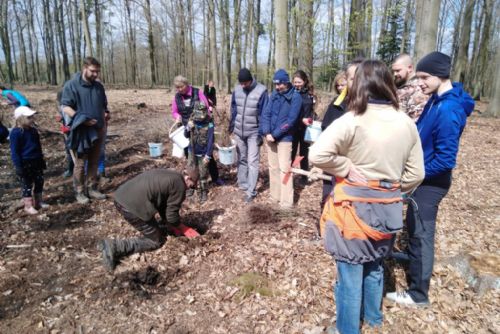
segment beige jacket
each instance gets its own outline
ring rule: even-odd
[[[422,148],[418,132],[415,124],[405,113],[399,112],[389,105],[369,104],[365,114],[356,116],[350,111],[335,121],[322,133],[317,141],[309,148],[309,160],[313,165],[322,169],[327,173],[341,177],[346,177],[352,164],[369,180],[378,180],[397,181],[401,182],[402,192],[410,192],[422,182],[425,173]]]

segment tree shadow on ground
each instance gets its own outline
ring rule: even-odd
[[[89,219],[94,216],[95,212],[90,207],[82,205],[74,205],[71,209],[67,210],[62,210],[56,213],[48,213],[48,221],[42,224],[38,224],[32,229],[35,231],[42,231],[59,230],[74,229],[80,227],[85,224],[87,224]]]

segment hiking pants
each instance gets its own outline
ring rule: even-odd
[[[131,213],[119,203],[115,201],[114,204],[117,209],[127,222],[143,235],[143,237],[137,238],[131,238],[123,240],[120,240],[116,243],[120,246],[119,255],[127,255],[139,252],[154,250],[160,248],[165,242],[166,231],[156,220],[154,217],[147,221],[143,220]]]
[[[411,197],[415,201],[408,206],[406,219],[408,231],[409,239],[408,253],[409,257],[409,279],[410,283],[408,292],[412,298],[414,302],[429,302],[428,293],[433,269],[434,255],[434,241],[438,206],[447,193],[451,185],[451,171],[443,175],[429,180],[425,180],[416,190]]]
[[[237,135],[235,135],[237,146],[237,153],[238,157],[237,168],[237,179],[239,188],[244,191],[248,197],[255,197],[257,194],[256,189],[259,173],[260,151],[260,147],[258,143],[258,133],[242,138]]]

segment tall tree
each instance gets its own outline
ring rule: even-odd
[[[300,0],[300,14],[301,18],[300,31],[300,37],[301,51],[299,57],[299,68],[304,69],[312,80],[313,76],[313,52],[314,38],[313,34],[314,20],[314,0]]]
[[[62,71],[64,82],[70,79],[69,61],[68,56],[66,41],[66,31],[64,21],[64,8],[62,0],[58,0],[56,3],[56,9],[54,13],[56,27],[57,29],[57,36],[59,44],[59,47],[62,58]]]
[[[130,66],[132,83],[135,85],[137,82],[137,60],[136,33],[132,21],[132,17],[131,0],[124,0],[125,9],[126,13],[127,35],[127,42],[129,50],[130,58]]]
[[[208,8],[209,28],[210,42],[211,64],[211,69],[212,79],[216,88],[219,88],[219,75],[217,55],[216,32],[216,21],[215,4],[214,0],[208,0]]]
[[[276,48],[275,59],[276,67],[279,68],[287,69],[288,65],[288,45],[287,41],[288,33],[288,15],[287,0],[274,0],[276,25],[275,28],[275,38]]]
[[[148,37],[149,55],[150,61],[151,81],[152,85],[156,85],[156,69],[155,50],[155,46],[153,32],[153,28],[151,12],[151,7],[150,0],[145,0],[144,7],[143,6],[146,19],[148,26]]]
[[[8,16],[8,6],[9,0],[0,0],[0,39],[2,43],[2,49],[4,54],[5,60],[7,67],[7,77],[10,85],[12,85],[14,81],[14,76],[12,60],[11,48],[10,39],[10,35],[8,21],[9,23]]]
[[[416,16],[415,51],[415,59],[418,60],[428,53],[436,50],[437,35],[439,15],[441,0],[420,0],[416,2]]]
[[[483,80],[486,76],[486,72],[488,63],[488,49],[490,45],[490,39],[492,27],[494,23],[492,19],[494,11],[494,0],[484,0],[483,6],[484,20],[484,26],[482,30],[480,45],[477,64],[476,63],[477,68],[475,72],[475,75],[472,81],[473,85],[473,89],[472,94],[475,99],[479,99],[483,93]]]
[[[463,82],[467,71],[468,55],[470,41],[470,37],[474,7],[475,0],[467,0],[466,2],[463,20],[462,27],[460,34],[460,40],[457,57],[454,62],[453,78],[455,82],[456,81]]]
[[[83,25],[84,34],[86,49],[86,56],[92,56],[94,55],[93,50],[92,40],[90,31],[88,19],[89,13],[88,13],[86,0],[80,0],[80,12],[81,18]]]
[[[260,34],[261,36],[263,32],[262,29],[262,25],[260,21],[261,5],[261,0],[256,0],[256,7],[254,12],[255,14],[255,22],[253,27],[254,29],[254,39],[252,53],[252,69],[255,74],[258,72],[257,54]]]

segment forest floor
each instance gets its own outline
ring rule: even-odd
[[[82,206],[74,201],[71,180],[61,177],[66,165],[62,139],[56,121],[55,90],[30,87],[24,91],[38,112],[37,119],[42,135],[42,143],[48,166],[45,187],[46,200],[52,206],[34,216],[27,216],[19,206],[19,188],[12,169],[8,144],[0,145],[0,333],[300,333],[319,334],[335,320],[335,303],[331,289],[336,275],[335,265],[320,243],[314,240],[318,218],[321,189],[320,182],[295,187],[297,204],[293,213],[284,214],[275,210],[269,200],[266,153],[263,149],[258,196],[253,204],[245,205],[242,194],[236,187],[236,169],[219,165],[225,186],[211,188],[208,202],[200,206],[197,202],[186,201],[181,213],[185,223],[203,228],[204,235],[195,239],[169,237],[163,248],[153,252],[129,257],[111,273],[104,269],[96,244],[101,238],[128,237],[138,234],[117,214],[111,198]],[[500,296],[498,290],[488,290],[480,296],[446,259],[467,254],[489,261],[479,270],[499,277],[500,176],[499,171],[500,120],[481,117],[475,112],[469,119],[462,140],[452,188],[440,206],[436,238],[436,263],[430,291],[431,307],[420,309],[401,307],[384,300],[384,333],[500,333]],[[181,168],[182,161],[170,157],[171,145],[167,137],[172,95],[163,90],[129,90],[107,91],[112,116],[107,143],[107,172],[110,180],[101,186],[108,195],[131,176],[152,168]],[[405,287],[404,268],[388,261],[386,268],[385,290]],[[149,158],[147,141],[162,135],[165,145],[165,155],[160,159]],[[139,102],[145,102],[146,108],[137,109]],[[10,119],[9,112],[4,111],[4,120]]]

